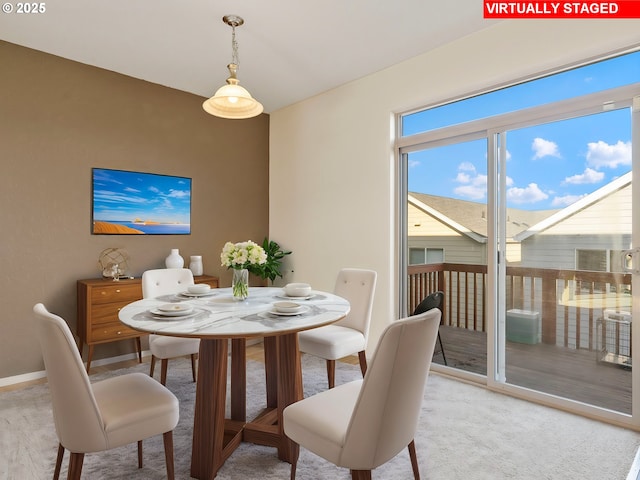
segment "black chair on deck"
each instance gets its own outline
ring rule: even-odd
[[[443,314],[442,318],[444,318],[444,312],[442,312],[442,305],[444,298],[444,292],[440,291],[437,291],[430,294],[422,300],[420,304],[414,309],[413,315],[417,315],[425,312],[434,308],[440,309]],[[444,364],[448,366],[442,342],[439,330],[438,332],[437,339],[443,358]]]

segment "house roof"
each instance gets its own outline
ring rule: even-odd
[[[514,236],[514,240],[521,241],[535,234],[543,231],[563,221],[625,187],[631,184],[632,178],[632,171],[626,174],[621,176],[597,190],[565,208],[546,218]]]
[[[426,213],[446,224],[451,228],[480,242],[485,243],[487,236],[487,204],[414,192],[409,192],[409,202]],[[558,210],[526,210],[507,208],[507,220],[506,235],[508,239],[514,238],[517,234],[526,230],[558,212]]]

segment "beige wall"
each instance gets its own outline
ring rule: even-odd
[[[203,98],[6,43],[0,41],[0,163],[0,265],[0,378],[43,370],[39,346],[31,331],[31,306],[40,301],[76,327],[76,279],[100,277],[97,262],[100,252],[107,247],[123,247],[129,252],[134,273],[138,277],[145,269],[163,267],[170,248],[178,248],[187,262],[190,255],[203,255],[205,273],[220,276],[222,285],[230,284],[230,273],[220,267],[219,254],[224,242],[251,239],[261,242],[268,231],[268,155],[269,115],[242,121],[223,120],[208,115],[200,108]],[[91,170],[93,166],[192,177],[192,234],[187,236],[91,236]],[[132,352],[132,341],[96,347],[95,359]]]
[[[372,335],[375,339],[385,325],[397,315],[397,267],[394,138],[394,112],[417,108],[503,84],[629,46],[640,43],[640,20],[549,20],[515,20],[501,22],[482,31],[395,66],[271,114],[270,143],[270,235],[287,239],[289,247],[296,253],[294,272],[290,279],[310,282],[319,288],[331,288],[337,271],[344,266],[373,268],[379,273],[374,309]]]

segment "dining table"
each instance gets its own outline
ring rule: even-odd
[[[191,477],[198,479],[213,479],[225,461],[242,442],[276,447],[279,460],[291,463],[298,459],[299,446],[287,438],[283,431],[282,412],[289,405],[303,398],[302,370],[298,340],[298,332],[334,323],[349,314],[350,306],[347,300],[332,293],[316,290],[303,297],[288,297],[281,287],[249,287],[249,297],[243,300],[235,299],[230,288],[217,288],[201,294],[179,291],[173,294],[139,300],[124,306],[118,314],[122,323],[138,331],[155,334],[200,339],[191,458]],[[246,420],[246,340],[261,338],[264,344],[266,395],[264,407],[254,419]],[[278,302],[293,302],[299,305],[292,310],[280,311],[273,305]],[[228,381],[230,386],[229,418],[226,417],[227,385]]]

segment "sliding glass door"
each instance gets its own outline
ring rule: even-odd
[[[406,157],[408,181],[406,236],[408,253],[408,310],[413,311],[423,298],[435,291],[444,291],[443,322],[440,334],[446,347],[434,357],[434,362],[486,376],[487,335],[487,319],[484,305],[487,259],[487,206],[486,202],[487,182],[487,140],[470,134],[469,139],[457,140],[449,143],[408,153]],[[470,200],[462,200],[451,195],[451,191]]]
[[[424,296],[438,290],[445,292],[442,329],[443,352],[437,347],[433,367],[508,392],[622,424],[640,425],[639,374],[634,377],[633,340],[640,308],[633,292],[639,292],[640,264],[640,215],[636,207],[640,194],[632,190],[632,173],[640,164],[640,152],[633,153],[632,144],[640,142],[640,83],[628,86],[414,135],[399,147],[401,187],[401,279],[401,314],[410,313]]]
[[[507,245],[513,245],[505,254],[504,282],[498,296],[504,319],[505,358],[504,373],[506,383],[550,394],[626,414],[632,414],[632,358],[631,351],[632,289],[631,274],[624,272],[625,251],[632,247],[631,109],[627,107],[509,130],[500,135],[508,157],[501,170],[505,172],[504,206]]]

